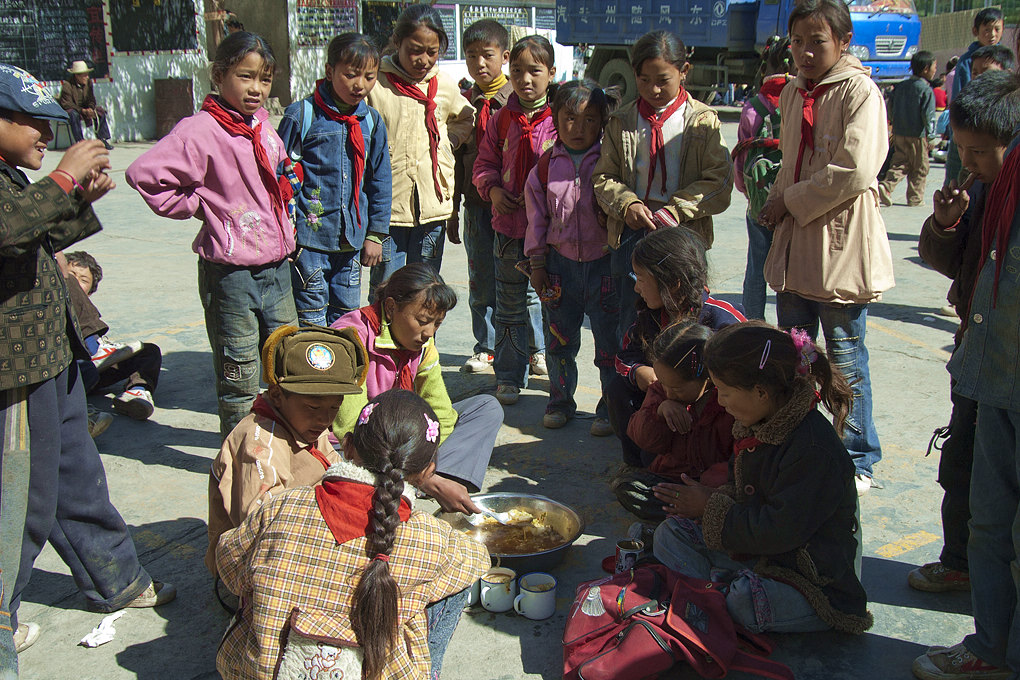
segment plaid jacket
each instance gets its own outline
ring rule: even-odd
[[[80,339],[76,320],[70,308],[67,289],[53,256],[57,252],[99,231],[101,226],[90,205],[67,193],[52,179],[47,177],[31,185],[24,174],[0,161],[0,390],[32,385],[53,378],[68,366],[76,351],[81,358],[89,357]]]
[[[290,490],[252,512],[241,526],[222,534],[216,554],[219,575],[231,591],[239,595],[243,603],[223,639],[217,657],[217,668],[225,680],[272,679],[286,641],[286,629],[293,611],[299,609],[303,635],[350,645],[356,639],[349,622],[352,595],[367,561],[363,536],[338,545],[319,512],[312,486]],[[398,643],[383,674],[385,678],[427,680],[430,669],[426,606],[466,588],[491,566],[486,549],[431,515],[414,511],[409,520],[398,528],[389,566],[400,590]]]

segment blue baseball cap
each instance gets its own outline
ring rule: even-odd
[[[15,66],[0,63],[0,108],[25,114],[34,118],[54,120],[68,120],[68,114],[46,90],[36,78],[26,71]]]

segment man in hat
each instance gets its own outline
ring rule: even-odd
[[[68,70],[69,78],[63,81],[59,98],[60,105],[68,114],[71,132],[76,142],[83,139],[83,123],[93,128],[98,139],[102,141],[108,151],[113,148],[109,141],[111,136],[108,125],[105,109],[97,105],[90,74],[92,70],[83,60],[76,60]]]
[[[91,205],[115,186],[105,171],[110,167],[108,153],[98,140],[83,141],[68,148],[55,170],[32,185],[20,168],[39,170],[51,135],[50,120],[66,120],[67,115],[34,77],[20,68],[0,63],[0,409],[0,569],[4,585],[0,612],[10,612],[18,652],[33,643],[40,633],[37,625],[17,622],[17,610],[35,559],[48,539],[67,564],[90,609],[106,613],[126,607],[152,607],[174,599],[174,587],[153,581],[140,564],[127,526],[109,499],[105,471],[89,432],[84,391],[74,358],[88,358],[54,254],[102,229]]]
[[[250,414],[240,421],[224,442],[210,470],[207,568],[216,575],[216,548],[220,535],[241,524],[248,514],[286,489],[317,484],[330,466],[340,460],[329,439],[330,428],[345,395],[360,394],[366,378],[368,355],[356,331],[351,328],[337,329],[313,326],[300,329],[285,325],[269,336],[262,350],[263,378],[269,388],[256,398]]]

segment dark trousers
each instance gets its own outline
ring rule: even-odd
[[[86,123],[82,118],[80,113],[75,110],[68,110],[70,129],[75,142],[82,141],[83,137],[83,124],[87,124],[95,130],[96,137],[101,140],[109,140],[111,136],[106,115],[96,115],[90,122]]]
[[[106,388],[125,381],[124,390],[140,386],[145,388],[150,392],[155,392],[161,368],[162,356],[160,348],[153,343],[144,343],[141,350],[132,356],[99,372],[91,361],[79,360],[78,364],[85,390],[87,394],[102,393]]]
[[[977,403],[952,392],[951,397],[953,406],[949,429],[949,435],[942,447],[938,480],[945,492],[941,508],[944,537],[944,545],[939,559],[946,567],[960,571],[968,571],[967,545],[969,537],[970,505],[970,487],[974,453],[974,445],[977,414]]]
[[[639,410],[646,394],[630,384],[628,380],[617,374],[612,377],[606,390],[606,398],[609,420],[614,432],[621,440],[624,462],[628,465],[638,467],[642,466],[642,460],[641,449],[627,435],[627,428],[631,416]]]

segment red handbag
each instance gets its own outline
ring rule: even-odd
[[[563,635],[565,680],[604,680],[653,678],[684,661],[704,678],[722,678],[732,669],[780,680],[794,680],[791,668],[767,658],[773,648],[764,636],[755,634],[734,623],[726,608],[725,597],[718,584],[682,575],[662,565],[650,565],[578,586]]]

